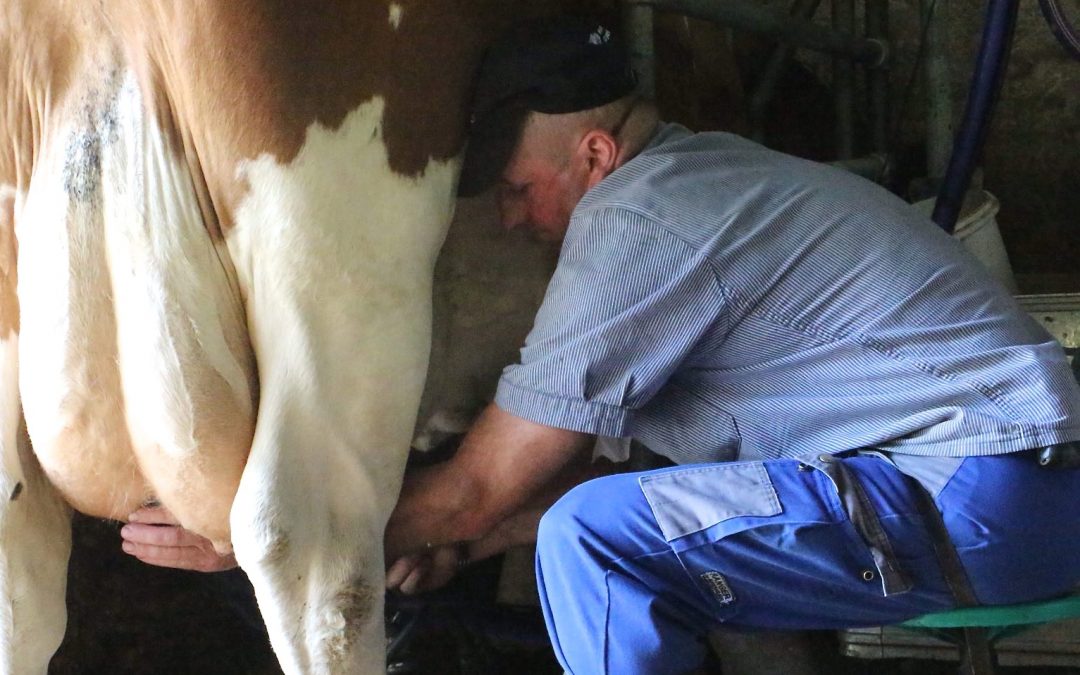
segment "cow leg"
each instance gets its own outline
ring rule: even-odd
[[[398,329],[374,319],[375,326],[355,327],[353,350],[329,350],[331,361],[310,363],[300,370],[272,358],[264,361],[261,397],[253,444],[232,509],[230,522],[235,555],[252,582],[277,655],[286,673],[383,673],[385,656],[383,617],[384,570],[382,533],[399,491],[426,365],[427,305],[394,308]],[[278,329],[280,349],[297,349],[288,325]],[[341,387],[341,373],[349,373],[350,387]],[[345,296],[353,303],[365,304],[364,298]],[[309,333],[304,339],[319,340]]]
[[[0,340],[0,451],[4,457],[0,469],[0,672],[23,674],[46,673],[49,661],[63,639],[66,621],[65,595],[68,562],[71,546],[70,512],[44,476],[32,452],[22,417],[18,394],[17,338],[13,333]]]
[[[259,367],[260,397],[252,447],[230,515],[232,538],[236,557],[251,579],[277,655],[287,673],[384,673],[385,653],[382,609],[384,584],[383,529],[397,498],[427,367],[431,328],[431,287],[434,262],[452,212],[453,163],[432,162],[420,177],[399,176],[390,169],[381,136],[382,102],[377,100],[353,112],[338,129],[310,128],[305,146],[292,164],[282,165],[269,155],[243,165],[241,173],[251,187],[228,241],[244,291],[252,343]]]
[[[252,581],[277,656],[285,673],[351,673],[374,674],[384,672],[383,581],[382,533],[388,509],[387,500],[372,498],[389,491],[366,478],[364,468],[333,460],[323,475],[317,464],[326,459],[285,452],[267,463],[248,464],[233,510],[233,539],[236,556]],[[319,448],[317,435],[291,446],[312,452]]]

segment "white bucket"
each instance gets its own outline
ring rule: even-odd
[[[992,194],[984,190],[972,190],[966,195],[953,235],[962,242],[967,250],[996,278],[1014,295],[1018,290],[1011,268],[1006,250],[995,217],[999,210],[999,202]],[[935,199],[919,201],[913,205],[929,217],[933,211]]]

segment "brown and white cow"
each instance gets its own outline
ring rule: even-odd
[[[64,632],[66,564],[70,548],[69,506],[93,516],[118,519],[157,499],[186,526],[234,553],[254,583],[275,650],[286,672],[382,672],[382,530],[396,497],[423,383],[429,348],[432,267],[451,214],[470,76],[494,15],[509,10],[504,0],[5,0],[0,6],[0,621],[0,673],[43,673]]]

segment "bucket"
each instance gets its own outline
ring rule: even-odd
[[[1014,295],[1017,291],[1017,287],[1002,238],[995,218],[999,210],[999,202],[992,194],[984,190],[971,190],[966,194],[953,234],[980,263]],[[928,199],[913,204],[928,217],[932,215],[935,199]]]

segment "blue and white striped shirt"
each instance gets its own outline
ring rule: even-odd
[[[588,192],[575,211],[552,279],[518,364],[504,370],[495,401],[505,411],[542,424],[607,436],[632,437],[679,463],[786,457],[870,447],[915,455],[962,456],[1003,453],[1080,439],[1080,394],[1061,348],[959,245],[908,204],[874,184],[843,171],[774,152],[728,133],[693,134],[678,125],[663,125],[645,150]]]

